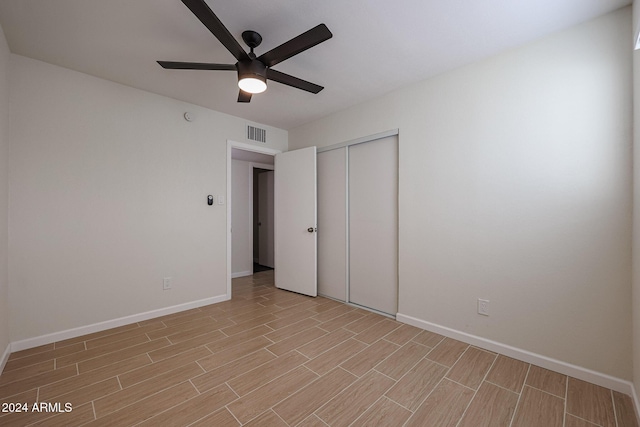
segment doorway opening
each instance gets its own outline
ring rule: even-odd
[[[275,269],[274,256],[274,170],[257,167],[254,163],[253,170],[253,273],[263,271]]]
[[[281,151],[257,146],[251,144],[228,141],[227,148],[227,297],[232,298],[231,278],[253,275],[254,271],[254,261],[269,268],[273,268],[273,182],[274,156]],[[260,210],[260,204],[264,205]]]

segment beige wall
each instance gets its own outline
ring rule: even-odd
[[[633,230],[633,297],[632,299],[633,307],[633,379],[637,394],[640,396],[640,49],[633,52],[634,100],[634,184],[633,199],[634,203]],[[633,6],[633,41],[637,40],[640,29],[640,4],[636,1]]]
[[[413,85],[289,131],[290,149],[311,145],[326,146],[399,127],[399,313],[628,380],[632,379],[631,346],[631,103],[630,8],[626,8],[517,49]],[[490,317],[477,315],[477,298],[490,299]]]
[[[226,294],[226,206],[207,206],[207,194],[226,195],[226,161],[227,139],[245,142],[245,120],[237,118],[16,55],[10,55],[10,163],[9,284],[11,340],[16,341],[126,316]],[[267,126],[271,148],[287,150],[287,132]],[[162,277],[173,277],[173,290],[162,291]],[[196,120],[188,123],[182,116],[185,111],[192,112]]]
[[[0,27],[0,370],[2,366],[2,356],[8,346],[10,338],[9,334],[8,297],[8,163],[8,72],[10,53],[2,30]]]

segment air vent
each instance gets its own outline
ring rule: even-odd
[[[247,139],[250,140],[259,142],[266,143],[266,131],[267,130],[256,127],[249,125],[247,125]]]

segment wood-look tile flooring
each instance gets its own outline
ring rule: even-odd
[[[0,403],[28,403],[30,411],[33,402],[72,404],[72,412],[0,413],[1,426],[134,426],[468,426],[612,427],[637,426],[631,399],[625,395],[382,317],[376,314],[323,298],[311,298],[273,288],[273,270],[234,280],[232,300],[11,354],[0,380]]]

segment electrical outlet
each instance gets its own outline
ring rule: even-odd
[[[167,290],[171,289],[172,284],[171,282],[172,278],[170,277],[165,277],[163,280],[163,290]]]
[[[489,300],[479,298],[478,301],[478,314],[482,315],[489,316]]]

